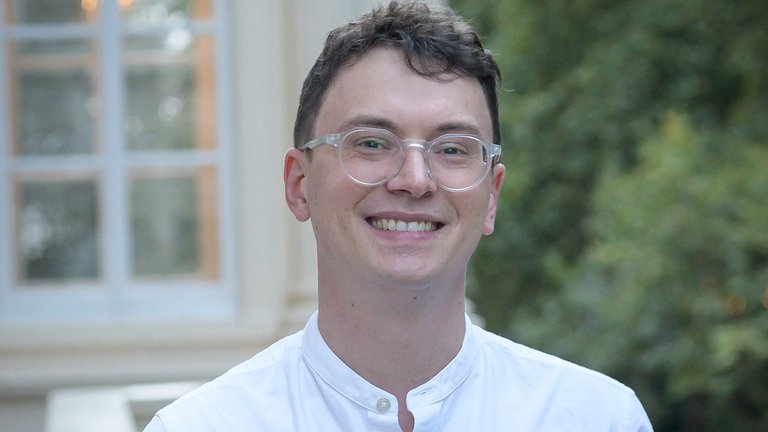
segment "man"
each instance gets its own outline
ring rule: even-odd
[[[287,152],[284,166],[285,198],[298,221],[311,220],[317,244],[319,308],[301,332],[286,338],[159,412],[145,431],[646,431],[652,428],[634,392],[609,378],[491,334],[471,324],[465,314],[465,270],[480,238],[493,232],[497,203],[506,168],[498,161],[501,152],[496,92],[500,75],[494,61],[467,24],[449,10],[416,3],[392,3],[330,33],[324,49],[304,83],[295,129],[295,147]]]

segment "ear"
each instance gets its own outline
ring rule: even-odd
[[[288,150],[284,158],[284,168],[283,172],[286,203],[298,221],[303,222],[307,221],[310,216],[309,209],[306,198],[305,181],[306,179],[303,165],[308,163],[304,154],[298,150],[293,148]]]
[[[502,184],[505,176],[505,166],[499,162],[492,169],[492,189],[490,194],[488,212],[486,218],[483,234],[487,235],[491,235],[494,230],[497,206]]]

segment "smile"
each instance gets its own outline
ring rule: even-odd
[[[407,222],[402,220],[383,218],[372,218],[368,221],[373,227],[381,230],[407,232],[428,232],[437,230],[439,228],[439,224],[431,221],[411,221]]]

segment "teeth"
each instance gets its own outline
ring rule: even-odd
[[[433,231],[436,229],[436,225],[430,221],[413,221],[409,222],[393,219],[372,219],[371,223],[376,229],[404,232],[418,232]]]

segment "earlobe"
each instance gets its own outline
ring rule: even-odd
[[[483,231],[483,235],[490,235],[494,232],[496,214],[498,201],[505,174],[505,168],[503,164],[499,163],[492,168],[493,182],[489,202],[488,212],[486,218],[485,225]]]
[[[298,221],[303,222],[309,219],[310,215],[309,209],[306,198],[305,183],[306,177],[302,164],[307,162],[303,154],[298,150],[293,148],[288,150],[284,158],[284,168],[283,172],[285,192],[285,197],[287,205]]]

